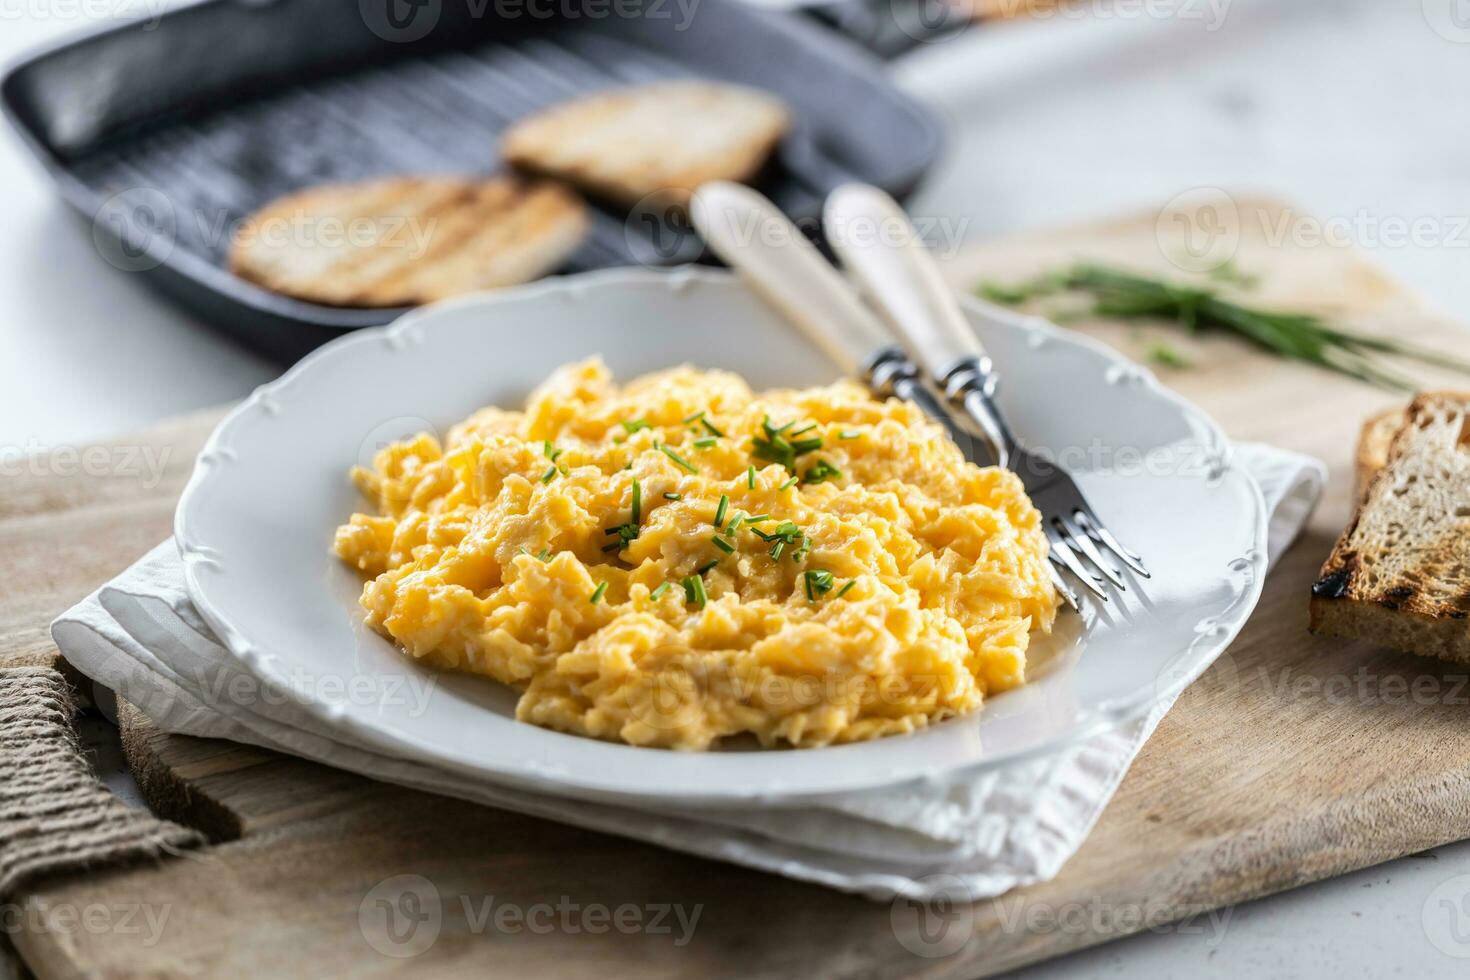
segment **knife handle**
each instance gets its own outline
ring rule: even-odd
[[[739,272],[752,289],[800,329],[851,377],[867,377],[893,347],[888,331],[860,299],[852,287],[774,204],[746,186],[721,181],[703,184],[694,194],[690,209],[692,223],[714,253]]]

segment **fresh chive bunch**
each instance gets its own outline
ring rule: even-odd
[[[981,285],[981,296],[1006,305],[1019,305],[1035,299],[1071,292],[1087,294],[1093,301],[1092,313],[1107,319],[1170,319],[1191,333],[1213,330],[1230,331],[1279,356],[1312,364],[1392,391],[1413,391],[1417,384],[1381,363],[1384,356],[1399,357],[1470,373],[1470,362],[1402,341],[1347,331],[1330,326],[1318,316],[1304,313],[1261,310],[1222,298],[1220,290],[1201,285],[1183,285],[1089,263],[1079,263],[1065,270],[1049,273],[1015,286]],[[1221,280],[1250,286],[1250,280],[1234,276]]]

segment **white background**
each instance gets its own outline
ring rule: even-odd
[[[1464,99],[1470,80],[1470,2],[1455,0],[1095,0],[1087,17],[1057,16],[1041,23],[992,26],[914,51],[894,67],[901,84],[938,109],[951,125],[949,154],[912,206],[917,213],[953,216],[976,238],[1150,207],[1199,185],[1272,193],[1347,228],[1401,279],[1450,312],[1470,309],[1470,119]],[[88,224],[64,211],[16,138],[0,136],[0,194],[6,218],[0,253],[0,451],[70,444],[124,432],[170,414],[238,398],[280,370],[209,331],[103,261],[92,247]],[[1438,887],[1470,871],[1470,844],[1460,844],[1231,910],[1221,933],[1206,919],[1195,932],[1140,936],[1035,968],[1026,976],[1164,978],[1347,976],[1465,977],[1470,969],[1470,950],[1470,905],[1455,912],[1439,900],[1470,893],[1470,881]],[[149,14],[166,0],[0,0],[0,58],[100,20]],[[1408,245],[1390,241],[1393,231],[1418,220],[1431,239]]]

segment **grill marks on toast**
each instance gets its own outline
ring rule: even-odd
[[[231,250],[231,268],[240,276],[272,290],[304,300],[343,307],[391,307],[416,305],[471,291],[525,282],[556,269],[575,251],[589,226],[585,206],[573,191],[547,182],[500,178],[480,182],[446,178],[395,178],[363,183],[312,188],[276,201],[246,221]]]
[[[1470,395],[1442,392],[1422,394],[1411,404],[1388,448],[1386,462],[1371,478],[1354,521],[1341,535],[1313,590],[1311,613],[1313,630],[1462,662],[1470,662]],[[1364,431],[1364,443],[1375,437],[1375,418]],[[1359,463],[1371,454],[1371,447],[1360,446]]]

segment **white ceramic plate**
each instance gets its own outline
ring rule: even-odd
[[[363,505],[345,474],[385,442],[429,427],[440,432],[485,403],[519,407],[529,390],[559,365],[597,352],[620,378],[680,363],[738,371],[758,387],[824,384],[836,374],[820,354],[725,273],[622,271],[563,278],[416,311],[389,328],[362,330],[320,349],[232,412],[209,440],[177,510],[176,529],[192,599],[224,642],[251,672],[286,689],[311,712],[380,751],[537,790],[607,800],[691,805],[788,800],[927,779],[1053,751],[1144,712],[1194,679],[1232,639],[1257,601],[1265,568],[1266,515],[1260,491],[1230,459],[1229,445],[1208,418],[1159,386],[1150,373],[1081,335],[974,304],[970,314],[1004,377],[1003,405],[1024,442],[1057,453],[1113,530],[1147,557],[1154,579],[1105,611],[1060,615],[1054,637],[1034,643],[1030,684],[991,699],[981,711],[912,735],[813,750],[742,750],[689,754],[604,743],[515,722],[513,693],[484,678],[438,674],[411,662],[361,623],[358,577],[328,552],[335,527]]]

